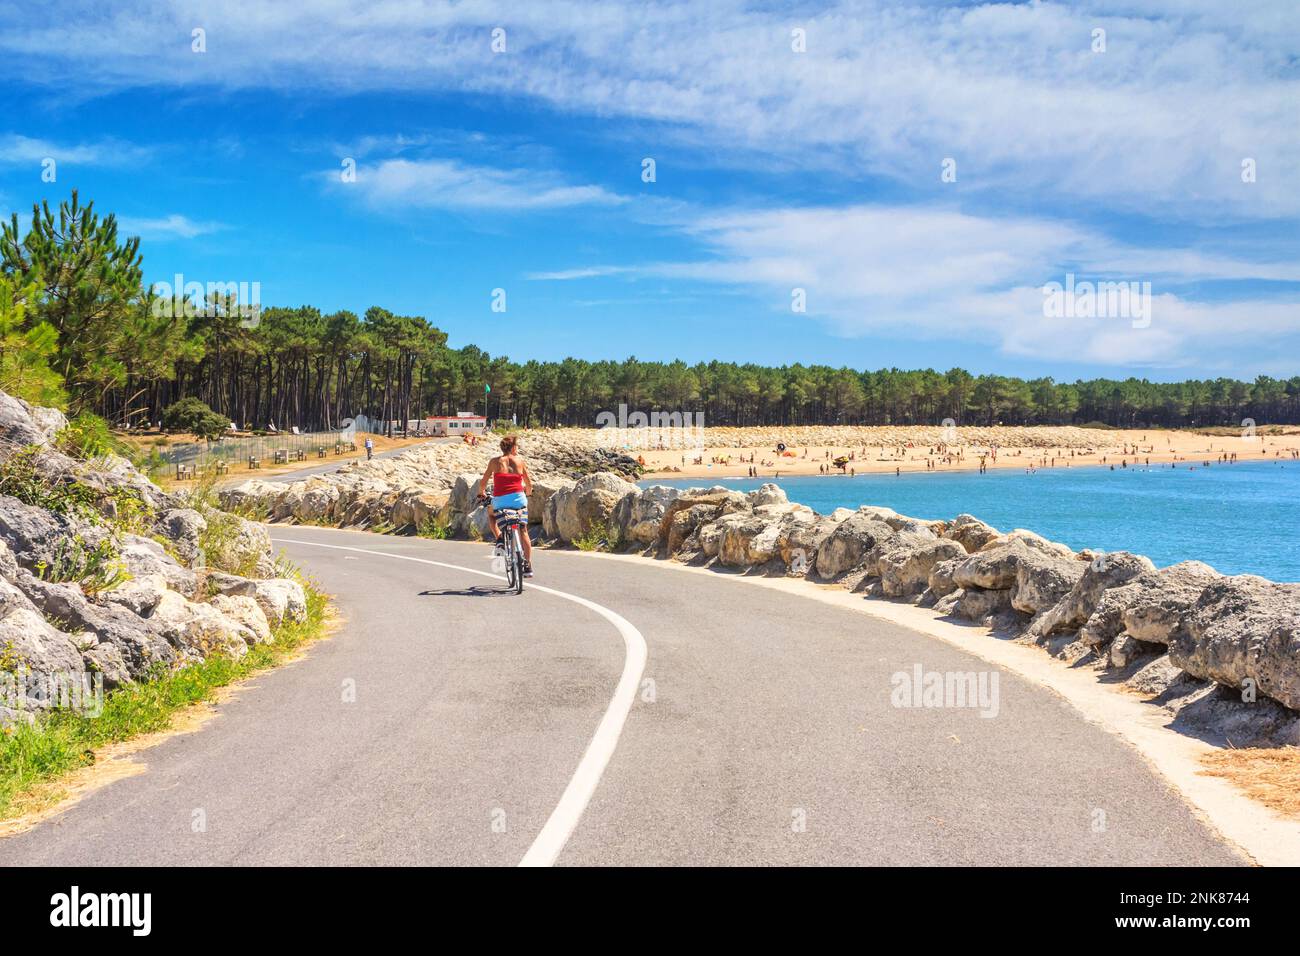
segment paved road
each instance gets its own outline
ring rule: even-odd
[[[919,664],[927,671],[985,671],[989,665],[931,637],[820,602],[726,579],[569,553],[540,553],[537,584],[582,597],[622,616],[644,639],[648,657],[614,752],[556,862],[560,864],[1240,864],[1125,744],[1086,721],[1052,693],[1002,672],[996,718],[965,708],[903,708],[891,706],[891,676]],[[487,546],[280,526],[272,536],[337,599],[347,625],[303,660],[253,680],[199,733],[176,737],[147,752],[148,773],[113,783],[37,830],[0,842],[0,865],[27,864],[519,864],[573,786],[597,727],[624,717],[611,703],[633,641],[597,610],[537,589],[513,597],[473,570],[488,569]]]

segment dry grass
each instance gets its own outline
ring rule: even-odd
[[[1220,750],[1203,757],[1204,773],[1226,779],[1243,791],[1249,797],[1287,816],[1300,819],[1300,747],[1291,746],[1278,748],[1248,748]]]

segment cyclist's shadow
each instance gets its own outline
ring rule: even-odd
[[[515,596],[513,591],[509,589],[504,581],[499,585],[485,585],[454,589],[428,590],[419,592],[417,596],[461,596],[480,597]]]

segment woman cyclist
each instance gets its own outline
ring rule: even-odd
[[[527,522],[527,494],[532,492],[532,482],[525,462],[517,453],[517,436],[506,436],[500,441],[501,455],[492,459],[478,484],[478,499],[483,500],[486,494],[487,483],[491,480],[493,488],[488,510],[489,526],[494,539],[496,552],[501,553],[503,546],[495,518],[496,512],[503,509],[520,510],[523,514],[526,530]],[[520,537],[524,555],[524,577],[532,577],[531,554],[531,544],[528,534],[524,533]]]

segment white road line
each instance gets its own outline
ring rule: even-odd
[[[625,660],[622,674],[609,704],[574,774],[549,818],[520,862],[520,866],[552,866],[572,834],[588,804],[615,749],[635,696],[647,658],[647,648],[643,635],[621,615],[588,599],[540,585],[529,585],[530,589],[555,596],[582,605],[610,621],[621,634],[625,645]],[[273,538],[275,542],[354,552],[427,564],[466,572],[502,581],[501,575],[458,565],[411,556],[360,548],[325,544],[295,539]]]

